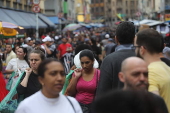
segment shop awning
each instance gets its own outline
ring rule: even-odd
[[[39,28],[47,28],[47,26],[39,17],[38,19],[38,24]],[[34,23],[35,27],[36,25],[36,15],[32,13],[29,13],[29,16],[33,19]]]
[[[20,26],[25,28],[26,29],[32,28],[36,28],[36,17],[35,13],[22,12],[20,11],[6,9],[0,8],[0,12],[1,16],[0,17],[0,21],[3,21],[13,23]],[[39,18],[41,18],[39,15],[38,22],[38,27],[41,28],[45,28],[49,27],[47,25],[48,24],[52,25],[54,23],[50,22],[52,23],[48,22],[46,25],[46,22],[44,22]],[[38,14],[41,15],[43,14]],[[48,21],[47,19],[46,21]]]
[[[55,24],[59,24],[59,18],[56,16],[52,17],[47,17],[49,20]]]
[[[48,25],[48,26],[53,27],[56,25],[47,18],[47,17],[42,14],[39,13],[39,18]]]
[[[17,25],[17,23],[12,19],[4,12],[0,9],[0,13],[1,17],[0,15],[0,21],[9,22]]]
[[[7,16],[14,20],[17,24],[15,24],[25,28],[31,28],[32,26],[25,20],[27,19],[23,19],[19,17],[21,16],[17,13],[20,13],[17,11],[5,9],[1,9],[2,11],[6,13],[6,15],[9,15]]]

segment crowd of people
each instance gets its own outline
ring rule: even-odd
[[[1,68],[0,77],[0,101],[2,101],[9,93],[16,83],[13,81],[11,86],[7,91],[6,87],[11,78],[11,77],[16,78],[21,75],[20,83],[18,84],[16,89],[18,97],[24,96],[15,112],[16,113],[53,113],[57,112],[66,113],[135,113],[170,113],[170,63],[168,51],[169,49],[166,45],[163,37],[156,30],[148,28],[136,32],[134,24],[130,22],[122,22],[114,29],[109,29],[106,27],[74,32],[68,31],[64,34],[56,33],[48,33],[37,39],[32,37],[28,37],[16,39],[6,39],[0,40],[0,56],[1,60],[0,70]],[[69,82],[64,93],[62,93],[63,87],[68,80]],[[71,75],[71,79],[67,80],[69,75]],[[11,75],[15,72],[14,76]]]

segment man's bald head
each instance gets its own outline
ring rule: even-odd
[[[146,62],[144,60],[137,57],[130,57],[126,59],[122,62],[121,71],[119,74],[119,77],[120,81],[124,83],[124,89],[142,89],[147,90],[148,86],[148,70]]]
[[[142,59],[138,57],[131,57],[127,58],[122,62],[121,67],[121,72],[124,72],[128,70],[129,66],[133,65],[134,64],[146,64],[146,62]]]

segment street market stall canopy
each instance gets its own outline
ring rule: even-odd
[[[135,26],[139,26],[143,24],[150,26],[155,26],[163,23],[165,22],[153,20],[145,19],[144,20],[138,21],[133,21],[135,22],[131,21],[133,22]]]
[[[24,28],[16,25],[12,23],[6,22],[2,22],[1,20],[0,25],[0,38],[8,38],[17,37],[15,36],[20,37],[24,36],[25,30],[24,32]]]
[[[0,21],[4,21],[16,24],[16,25],[24,27],[26,29],[32,28],[36,28],[36,17],[35,13],[30,13],[21,11],[13,10],[8,9],[0,8],[0,12],[1,16],[0,17]],[[49,21],[47,17],[39,13],[38,24],[40,29],[41,28],[53,27],[55,26],[50,20]]]

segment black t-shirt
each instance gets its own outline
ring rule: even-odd
[[[26,98],[30,96],[35,93],[41,89],[41,85],[38,80],[38,75],[33,72],[30,74],[30,76],[28,80],[27,87],[23,87],[20,83],[19,86],[18,84],[17,91],[19,95],[24,95],[24,98]],[[23,78],[24,80],[25,75],[24,74],[21,80],[22,83]]]

